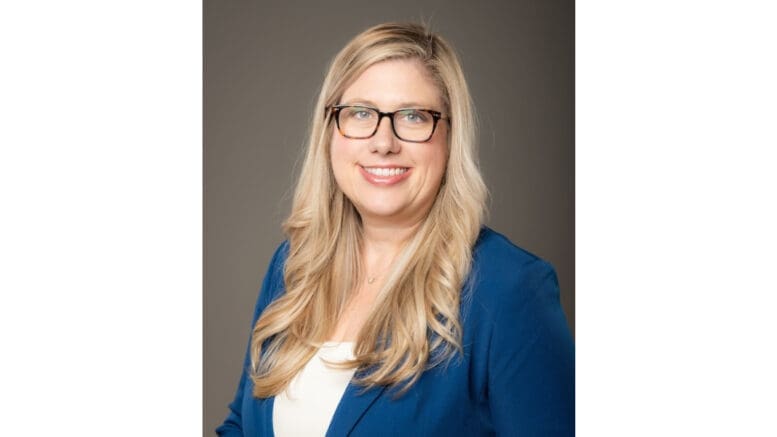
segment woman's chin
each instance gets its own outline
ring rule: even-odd
[[[399,219],[401,215],[401,210],[397,209],[387,208],[366,208],[362,210],[361,209],[360,214],[363,218],[366,217],[385,220]]]
[[[383,203],[377,203],[373,204],[364,204],[357,208],[362,218],[366,218],[389,221],[396,220],[397,222],[402,221],[402,217],[409,216],[409,211],[401,206]]]

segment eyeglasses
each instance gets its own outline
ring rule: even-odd
[[[374,136],[383,117],[388,117],[391,121],[392,129],[395,136],[403,141],[420,143],[429,141],[434,133],[437,124],[440,119],[445,119],[440,112],[427,109],[416,109],[412,108],[402,109],[392,112],[382,112],[375,108],[355,105],[337,105],[330,108],[330,116],[334,118],[340,134],[347,138],[356,139],[366,139]]]

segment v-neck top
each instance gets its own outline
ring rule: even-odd
[[[288,388],[275,397],[273,409],[273,424],[274,432],[277,437],[304,436],[325,436],[334,413],[346,388],[354,375],[356,369],[339,369],[324,362],[341,362],[353,358],[354,342],[326,342],[297,375],[292,380]]]

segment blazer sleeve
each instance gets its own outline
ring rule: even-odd
[[[249,332],[249,339],[243,364],[243,368],[234,399],[229,405],[229,413],[224,423],[215,430],[219,436],[228,436],[232,437],[243,436],[242,419],[241,413],[244,395],[244,389],[250,367],[250,356],[251,332],[259,316],[272,301],[282,287],[283,281],[283,270],[288,250],[288,242],[284,242],[276,249],[264,278],[255,307]]]
[[[512,436],[574,436],[575,404],[574,344],[559,299],[559,290],[555,271],[551,265],[537,258],[521,269],[508,286],[501,298],[495,315],[488,357],[488,390],[489,406],[496,434]]]

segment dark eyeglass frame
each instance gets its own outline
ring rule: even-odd
[[[379,128],[383,117],[388,117],[390,121],[393,134],[399,139],[406,142],[419,143],[428,142],[434,134],[439,120],[447,120],[450,124],[450,117],[443,117],[441,112],[430,109],[416,108],[402,108],[392,112],[383,112],[376,108],[364,105],[334,105],[327,108],[329,119],[334,118],[339,132],[343,136],[350,139],[367,139],[373,137]],[[397,133],[394,122],[394,115],[400,112],[409,110],[421,111],[429,113],[433,119],[433,126],[430,134],[425,140],[408,140],[403,138]],[[361,108],[373,110],[378,114],[378,119],[374,130],[369,136],[360,136],[356,137],[346,135],[340,127],[339,115],[342,109],[348,108]]]

